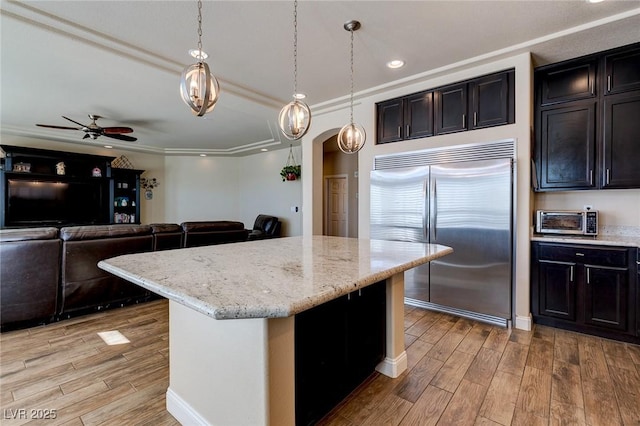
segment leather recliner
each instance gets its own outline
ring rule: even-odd
[[[248,240],[256,240],[280,237],[281,229],[281,223],[277,217],[268,215],[259,214],[254,222],[253,229],[249,232],[248,236]]]
[[[51,227],[43,228],[15,229],[0,230],[0,299],[1,303],[0,316],[0,329],[5,330],[47,323],[52,321],[55,316],[57,303],[61,252],[61,242],[58,237],[58,229]]]

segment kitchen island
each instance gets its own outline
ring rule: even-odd
[[[167,393],[167,410],[183,424],[240,425],[294,425],[296,416],[295,371],[295,317],[299,314],[379,282],[385,282],[385,357],[376,369],[383,374],[397,378],[406,368],[403,319],[404,271],[452,252],[451,248],[440,245],[318,236],[266,240],[120,256],[100,262],[99,267],[169,299],[170,319],[170,384]]]

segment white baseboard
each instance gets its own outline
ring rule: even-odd
[[[201,417],[199,413],[192,408],[192,407],[170,388],[168,388],[166,394],[166,407],[170,414],[183,425],[204,426],[212,426],[205,419]]]
[[[392,378],[396,378],[400,376],[408,367],[408,363],[406,351],[403,351],[399,356],[393,359],[387,357],[380,363],[376,367],[376,371],[380,372],[380,373]]]
[[[532,331],[532,318],[530,313],[528,316],[516,316],[515,327],[517,329],[528,331]]]

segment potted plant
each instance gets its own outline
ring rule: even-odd
[[[280,176],[282,177],[282,181],[288,180],[290,181],[295,180],[300,177],[301,173],[301,166],[299,165],[287,165],[282,168],[280,172]]]

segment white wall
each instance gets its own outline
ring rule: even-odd
[[[166,156],[164,163],[164,180],[163,185],[165,204],[165,222],[179,223],[187,221],[216,220],[238,220],[240,215],[238,190],[239,186],[239,172],[238,168],[239,160],[235,158],[211,157],[176,156]]]
[[[437,147],[492,141],[513,138],[517,141],[516,176],[516,237],[515,307],[518,325],[526,328],[530,323],[529,256],[530,248],[529,237],[531,222],[531,194],[530,177],[531,127],[533,123],[532,66],[530,55],[526,53],[495,61],[454,71],[433,77],[425,77],[419,82],[359,99],[354,108],[354,120],[364,127],[368,139],[363,149],[358,153],[359,167],[359,238],[369,238],[369,173],[372,169],[374,156]],[[516,124],[380,145],[375,145],[375,103],[392,98],[465,80],[510,68],[516,68]],[[303,233],[308,235],[322,233],[322,198],[317,195],[322,193],[322,151],[321,142],[327,139],[327,135],[347,124],[349,118],[348,104],[315,111],[313,126],[303,141],[303,202],[305,206],[305,215],[303,219]]]
[[[238,158],[238,166],[240,173],[238,190],[239,218],[247,228],[251,228],[258,214],[267,214],[277,216],[282,223],[282,236],[296,236],[302,234],[302,184],[300,180],[283,182],[279,174],[281,168],[286,164],[289,151],[287,148],[279,150]],[[301,159],[301,148],[293,146],[294,158],[299,163]],[[298,212],[291,211],[291,207],[298,207]]]

